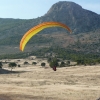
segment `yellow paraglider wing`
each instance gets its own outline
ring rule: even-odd
[[[25,47],[25,46],[30,39],[30,38],[36,34],[40,31],[46,28],[51,27],[61,27],[66,29],[70,32],[71,32],[70,28],[64,24],[57,22],[45,22],[43,23],[42,23],[32,28],[28,31],[27,31],[23,37],[22,38],[20,42],[20,50],[23,51]]]

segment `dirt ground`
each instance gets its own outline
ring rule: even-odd
[[[14,73],[8,72],[10,73],[0,73],[0,100],[98,100],[96,99],[100,98],[100,67],[99,65],[93,66],[75,66],[63,68],[57,68],[57,71],[54,71],[46,65],[47,68],[42,68],[41,66],[37,65],[36,66],[30,65],[24,65],[19,68],[17,66],[16,68],[12,70],[16,72],[17,73],[12,72]],[[5,70],[10,70],[9,68],[5,68]]]

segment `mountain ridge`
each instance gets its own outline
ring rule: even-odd
[[[79,5],[75,3],[71,2],[67,2],[66,1],[62,2],[59,2],[53,5],[47,13],[46,16],[48,16],[52,18],[52,16],[57,16],[54,18],[61,21],[59,22],[62,22],[68,25],[73,31],[73,33],[85,32],[90,31],[92,31],[87,28],[91,28],[93,31],[93,28],[100,28],[100,16],[97,14],[91,11],[84,9]],[[84,26],[84,31],[83,29]]]
[[[92,30],[100,28],[100,15],[97,14],[91,11],[84,9],[79,5],[73,2],[64,1],[60,1],[58,2],[53,5],[52,6],[48,11],[47,13],[42,16],[35,19],[31,19],[27,20],[23,19],[12,19],[8,18],[6,19],[0,18],[0,25],[2,28],[2,25],[11,24],[13,23],[13,25],[19,22],[20,27],[25,28],[26,28],[25,26],[22,26],[22,24],[27,24],[27,30],[24,31],[26,31],[30,28],[40,23],[48,21],[54,21],[61,22],[67,25],[72,29],[74,35],[75,32],[75,34],[79,33],[92,31]],[[18,27],[17,25],[16,27]]]
[[[36,39],[34,38],[31,39],[29,43],[30,44],[38,45],[40,44],[44,46],[45,45],[50,44],[50,46],[55,44],[56,45],[64,45],[65,47],[69,45],[69,44],[72,45],[78,41],[82,42],[82,44],[85,43],[89,44],[94,43],[95,42],[96,44],[99,40],[99,36],[100,36],[99,32],[100,26],[100,15],[99,15],[94,12],[87,10],[83,8],[79,5],[73,2],[61,1],[60,1],[51,6],[47,13],[46,12],[43,16],[33,19],[28,19],[30,20],[24,19],[18,19],[0,18],[0,41],[1,41],[0,45],[19,45],[19,43],[22,37],[25,33],[27,31],[34,26],[39,24],[43,22],[51,21],[55,21],[63,23],[67,25],[71,28],[72,32],[72,35],[69,35],[68,32],[61,28],[49,28],[42,31],[37,35]],[[74,47],[77,51],[79,48],[78,49]],[[94,33],[96,33],[96,37],[95,35]],[[40,36],[41,37],[41,41],[40,40]],[[40,42],[42,41],[43,44]],[[65,43],[63,42],[64,40],[65,42]],[[48,42],[46,41],[49,40]],[[89,40],[88,42],[86,41]],[[93,38],[90,38],[91,37]],[[91,43],[90,42],[91,40]]]

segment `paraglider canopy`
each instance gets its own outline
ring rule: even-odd
[[[42,23],[32,28],[28,31],[27,31],[23,37],[22,38],[20,42],[20,50],[23,51],[27,42],[29,41],[31,37],[38,33],[40,31],[46,28],[51,27],[60,27],[64,28],[70,32],[71,32],[70,28],[64,24],[57,22],[46,22]]]

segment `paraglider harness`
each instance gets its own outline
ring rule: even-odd
[[[53,70],[56,71],[56,66],[55,67],[54,65]]]

